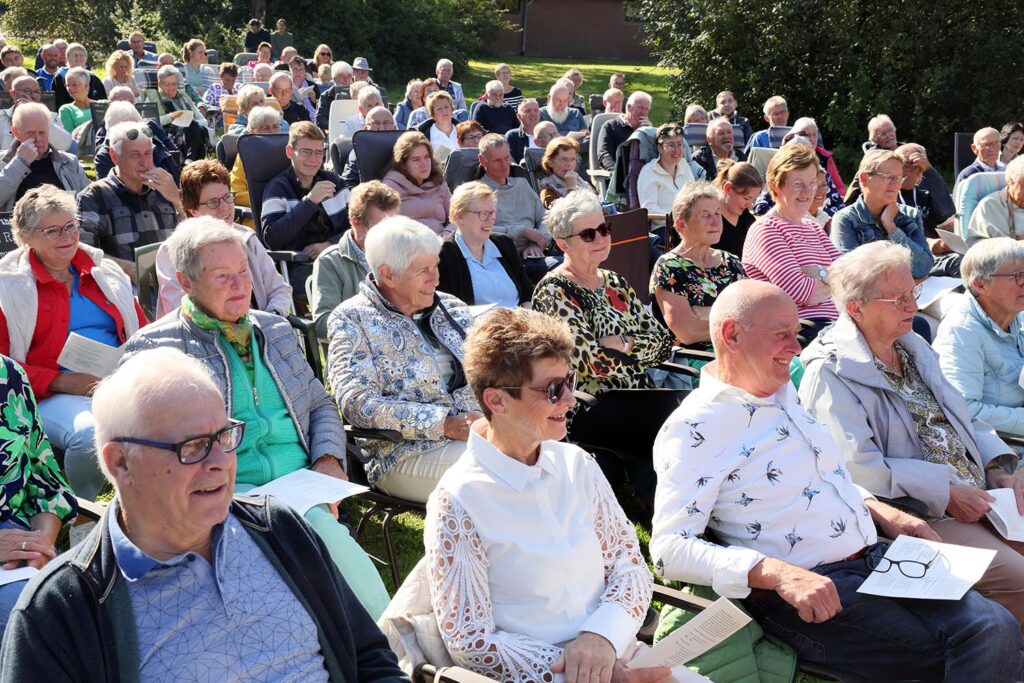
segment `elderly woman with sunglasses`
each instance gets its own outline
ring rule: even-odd
[[[687,161],[686,146],[682,127],[675,123],[668,123],[658,127],[655,136],[658,156],[645,164],[641,170],[637,183],[637,190],[640,206],[648,210],[649,214],[667,215],[671,211],[674,198],[684,186],[694,180],[694,175]],[[665,228],[665,219],[651,221],[654,228]]]
[[[892,150],[875,149],[867,152],[860,163],[857,178],[862,192],[855,202],[836,213],[832,219],[831,240],[841,252],[846,253],[862,245],[879,240],[888,240],[907,247],[912,255],[912,271],[914,278],[919,280],[928,277],[934,261],[923,227],[921,212],[902,203],[900,192],[904,179],[904,157]]]
[[[1024,364],[1024,243],[1008,237],[993,237],[979,242],[969,249],[961,264],[961,274],[967,291],[942,320],[933,346],[939,354],[943,374],[964,396],[972,416],[987,423],[997,430],[1024,437],[1024,390],[1019,381]]]
[[[303,468],[341,479],[347,479],[343,466],[347,443],[336,405],[313,374],[287,320],[275,314],[250,308],[254,288],[243,232],[209,215],[183,220],[165,244],[174,268],[175,276],[185,294],[178,308],[132,337],[126,346],[122,363],[145,349],[169,347],[182,351],[206,364],[225,402],[229,416],[246,424],[245,435],[237,451],[236,489],[243,492]],[[318,533],[335,563],[365,608],[376,619],[390,600],[372,563],[337,520],[337,504],[315,506],[303,515]],[[227,192],[221,173],[219,191]]]
[[[597,197],[588,193],[574,192],[554,203],[547,216],[547,226],[565,256],[564,262],[549,273],[538,283],[533,300],[534,309],[564,320],[574,335],[573,366],[577,370],[581,389],[599,397],[596,405],[573,416],[570,430],[573,440],[615,448],[620,453],[630,469],[635,487],[644,501],[653,501],[653,471],[650,467],[650,451],[656,433],[667,416],[651,409],[646,399],[658,398],[634,392],[623,394],[614,390],[653,389],[654,383],[646,370],[665,361],[671,352],[673,335],[653,317],[628,283],[618,274],[599,267],[608,258],[611,247],[611,232]],[[604,466],[612,468],[614,464],[610,459]],[[622,424],[629,424],[631,429],[621,429]]]
[[[180,190],[182,206],[187,217],[210,216],[234,227],[243,236],[256,309],[284,316],[290,312],[292,288],[285,281],[253,230],[233,223],[235,198],[229,187],[230,178],[227,170],[216,160],[201,160],[185,167],[181,175]],[[159,289],[156,313],[160,318],[180,306],[184,291],[177,277],[168,243],[164,241],[157,253],[156,266]]]
[[[1024,624],[1024,544],[1003,539],[984,522],[993,500],[987,489],[1012,488],[1018,513],[1024,514],[1024,480],[1013,474],[1019,459],[988,425],[973,416],[962,394],[943,376],[937,353],[911,329],[916,305],[909,249],[886,240],[864,245],[840,258],[830,268],[829,281],[842,316],[800,354],[805,369],[800,389],[802,404],[833,433],[853,481],[873,494],[887,498],[912,497],[925,506],[925,519],[945,542],[995,550],[997,556],[975,588],[1006,608]]]
[[[563,323],[524,309],[499,309],[481,318],[466,337],[465,374],[486,418],[472,426],[465,455],[443,476],[428,501],[424,536],[431,601],[443,642],[455,663],[498,681],[556,681],[564,681],[659,680],[670,674],[666,667],[633,670],[626,680],[625,661],[635,649],[635,636],[644,619],[651,598],[653,579],[642,557],[636,534],[602,473],[583,449],[565,442],[567,414],[574,404],[573,336]]]
[[[24,367],[39,403],[39,414],[46,434],[53,445],[65,451],[64,468],[73,490],[83,498],[94,499],[106,482],[96,461],[90,395],[100,378],[90,373],[73,371],[58,364],[58,358],[71,332],[104,346],[119,347],[147,321],[136,302],[130,280],[120,267],[101,250],[80,243],[74,196],[50,184],[29,190],[15,205],[12,222],[14,238],[20,246],[0,260],[0,353],[12,358]]]

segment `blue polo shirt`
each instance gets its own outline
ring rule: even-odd
[[[118,568],[127,583],[137,629],[140,680],[163,681],[287,680],[328,681],[328,675],[320,649],[316,625],[297,597],[241,524],[231,514],[212,531],[212,564],[196,552],[187,552],[162,562],[147,555],[126,537],[118,521],[119,500],[115,498],[108,516],[108,527]]]
[[[513,308],[519,305],[519,293],[515,284],[509,276],[500,260],[500,252],[494,243],[489,240],[485,241],[482,260],[478,261],[457,231],[454,238],[468,266],[472,283],[475,305],[494,304],[505,307]]]

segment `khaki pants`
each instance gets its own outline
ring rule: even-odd
[[[965,524],[950,518],[934,522],[929,525],[942,537],[942,542],[980,548],[996,550],[996,555],[982,579],[975,585],[975,589],[981,594],[1005,607],[1024,626],[1024,552],[1024,543],[1007,540],[991,529],[985,521],[977,523]]]
[[[466,450],[467,442],[450,440],[444,444],[433,449],[408,457],[382,477],[375,487],[389,495],[418,502],[426,502],[430,494],[443,474]]]

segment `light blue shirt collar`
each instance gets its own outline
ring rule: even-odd
[[[484,242],[483,249],[483,256],[482,260],[478,260],[472,252],[462,237],[460,231],[455,231],[454,240],[459,247],[464,257],[468,260],[472,259],[474,261],[485,267],[489,266],[492,262],[497,262],[500,257],[500,253],[495,245],[489,239]]]

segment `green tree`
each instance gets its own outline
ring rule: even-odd
[[[743,0],[726,3],[710,0],[640,0],[647,41],[663,65],[679,69],[673,83],[678,111],[691,101],[713,106],[715,94],[724,89],[734,90],[746,116],[759,121],[762,102],[774,94],[786,96],[792,117],[812,115],[836,151],[845,175],[850,175],[859,161],[868,119],[882,111],[894,119],[901,140],[924,143],[935,163],[950,165],[954,133],[991,125],[997,127],[1020,116],[1018,105],[1024,95],[1024,83],[1014,77],[1024,59],[1019,47],[1024,37],[1024,25],[1007,20],[1018,6],[1006,0],[971,3],[938,0],[928,3],[895,3],[876,0],[848,0],[844,2]]]

